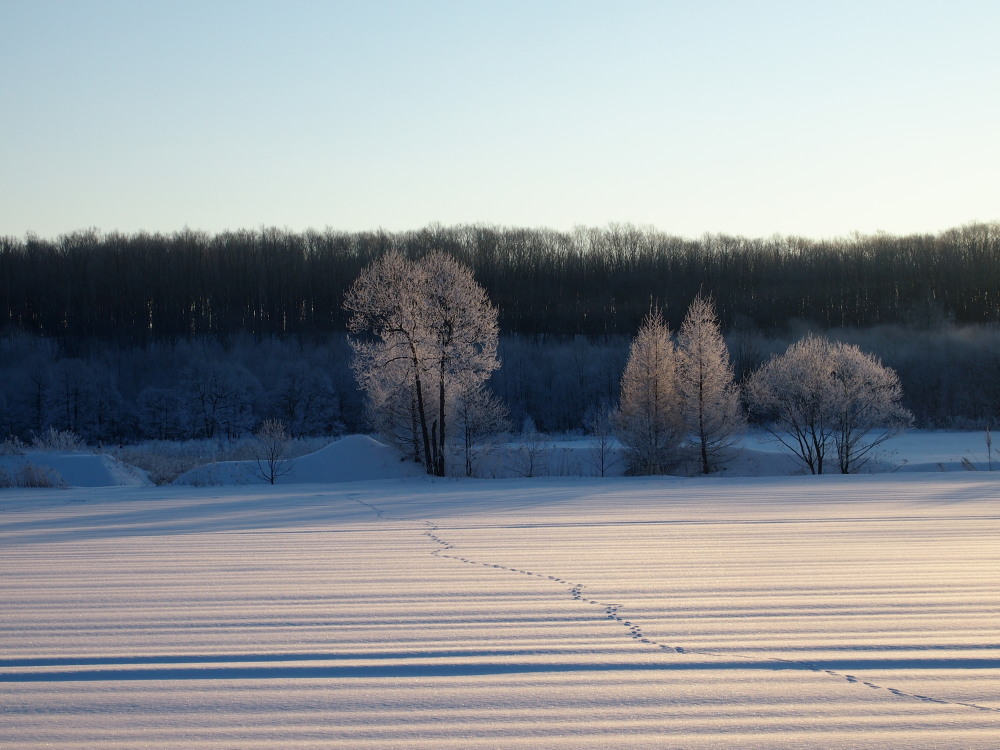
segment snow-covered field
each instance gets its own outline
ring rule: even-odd
[[[608,479],[429,480],[424,478],[266,486],[21,489],[0,491],[0,748],[640,748],[831,747],[996,748],[1000,738],[1000,474],[961,471],[911,472],[864,476]]]

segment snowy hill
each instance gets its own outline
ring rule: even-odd
[[[288,471],[277,478],[277,484],[319,484],[424,477],[423,467],[403,458],[399,451],[365,435],[350,435],[334,441],[315,452],[288,461]],[[1000,456],[991,456],[980,432],[911,431],[884,444],[863,473],[922,472],[963,472],[972,468],[980,470],[1000,469]],[[142,486],[151,484],[147,473],[109,455],[76,451],[51,451],[31,450],[24,453],[0,456],[0,487],[5,477],[16,477],[26,466],[48,478],[54,486],[84,487]],[[803,466],[790,456],[771,435],[757,431],[748,434],[731,462],[716,476],[729,477],[787,476],[804,473]],[[544,443],[532,476],[594,476],[597,472],[592,441],[588,437],[565,437]],[[255,461],[210,462],[184,473],[173,483],[192,486],[266,485]],[[479,462],[480,476],[503,478],[524,477],[525,447],[516,441],[495,447]],[[621,476],[624,468],[615,445],[605,477]]]
[[[289,471],[278,478],[279,484],[314,483],[331,483],[400,478],[425,475],[422,466],[404,460],[397,450],[364,435],[350,435],[335,441],[316,452],[288,461]],[[202,486],[235,484],[242,485],[266,484],[255,460],[211,463],[192,470],[179,477],[173,484]]]
[[[126,464],[107,454],[97,454],[78,451],[51,451],[31,450],[21,454],[0,455],[0,471],[9,477],[19,476],[26,469],[44,475],[56,486],[88,487],[139,486],[152,484],[145,472]]]

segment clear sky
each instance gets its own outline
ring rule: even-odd
[[[995,0],[750,1],[466,0],[459,2],[184,0],[0,0],[0,234],[53,236],[77,229],[172,232],[187,227],[213,232],[242,228],[416,229],[433,222],[569,228],[625,221],[691,237],[718,232],[757,236],[795,234],[818,238],[860,232],[923,233],[1000,217],[1000,4]]]

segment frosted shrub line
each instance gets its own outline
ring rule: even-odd
[[[31,463],[26,463],[11,469],[0,468],[0,488],[64,488],[68,486],[58,472],[51,468],[38,466]]]

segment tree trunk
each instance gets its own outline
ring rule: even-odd
[[[445,404],[445,384],[444,369],[442,365],[439,375],[439,416],[438,451],[436,471],[437,476],[445,477],[445,415],[446,411]]]
[[[414,378],[417,406],[423,442],[425,459],[425,466],[427,473],[433,474],[434,464],[433,466],[431,451],[432,443],[428,431],[426,415],[422,390],[422,384],[419,372],[419,361],[414,352],[413,358]]]

